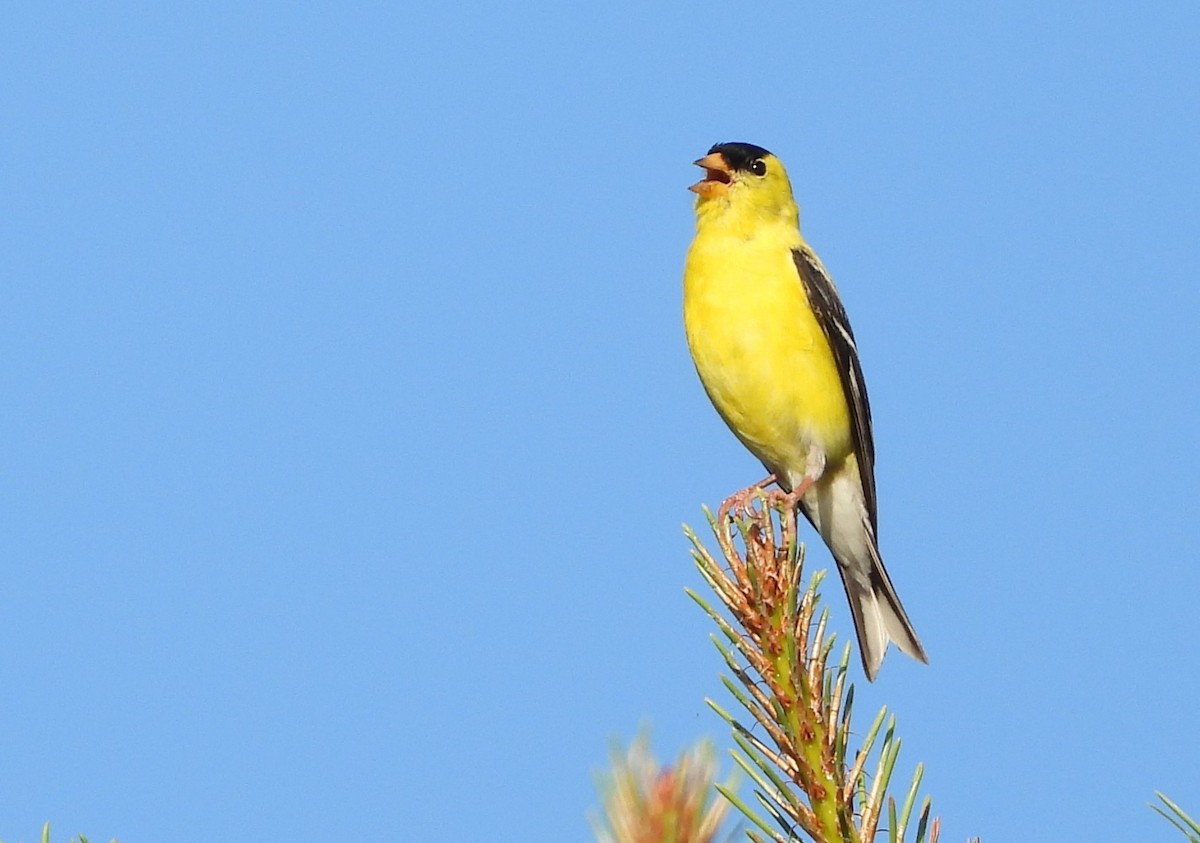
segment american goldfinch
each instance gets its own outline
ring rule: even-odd
[[[777,157],[761,147],[744,143],[717,144],[695,164],[705,170],[704,179],[689,188],[696,193],[696,235],[687,254],[684,279],[684,319],[688,344],[701,382],[717,411],[736,436],[764,465],[772,476],[732,496],[721,508],[745,504],[761,485],[775,481],[821,535],[837,564],[855,623],[865,674],[873,681],[890,640],[911,657],[927,663],[927,657],[893,587],[878,550],[873,431],[865,385],[852,330],[832,280],[799,231],[799,214],[785,169]]]

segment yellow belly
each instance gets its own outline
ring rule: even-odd
[[[823,449],[830,464],[842,461],[851,451],[850,415],[837,368],[824,334],[807,303],[802,283],[788,247],[764,240],[723,237],[697,239],[689,251],[684,278],[684,319],[688,343],[702,384],[715,407],[738,438],[776,475],[802,475],[810,445]]]

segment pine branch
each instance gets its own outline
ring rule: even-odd
[[[900,805],[888,792],[900,749],[894,718],[882,709],[856,750],[851,754],[853,685],[847,686],[850,646],[834,661],[835,635],[827,630],[828,611],[819,608],[822,570],[803,587],[803,548],[798,539],[796,514],[765,493],[755,506],[735,511],[721,525],[705,510],[720,552],[714,555],[690,528],[685,527],[699,571],[720,602],[719,610],[694,591],[687,591],[716,624],[720,634],[712,637],[733,678],[723,677],[724,684],[749,716],[744,722],[709,699],[709,705],[730,725],[738,748],[732,755],[753,783],[757,807],[749,805],[730,789],[717,787],[754,825],[746,832],[751,840],[786,842],[809,839],[821,843],[873,843],[884,824],[889,843],[903,842],[913,820],[923,768],[919,764]],[[919,843],[937,843],[940,822],[931,816],[931,800],[923,799],[911,839]]]
[[[627,752],[613,748],[611,770],[601,777],[598,784],[602,797],[604,813],[602,817],[592,817],[592,824],[599,843],[712,843],[728,811],[728,803],[714,796],[716,765],[712,746],[703,742],[682,755],[672,767],[661,768],[650,753],[648,739],[644,735],[635,740]]]
[[[1183,833],[1190,843],[1200,843],[1200,824],[1195,821],[1174,802],[1161,792],[1156,791],[1156,795],[1161,802],[1162,806],[1151,804],[1152,808],[1176,827],[1179,831]]]
[[[50,843],[50,823],[46,822],[43,827],[40,838],[41,843]],[[76,837],[71,838],[71,843],[89,843],[88,838],[81,834]],[[109,842],[112,843],[118,843],[115,839]]]

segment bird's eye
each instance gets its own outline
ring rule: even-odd
[[[751,163],[749,168],[750,172],[757,176],[761,177],[766,174],[767,168],[765,161],[762,159],[756,159]]]

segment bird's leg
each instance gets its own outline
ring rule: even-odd
[[[717,523],[724,523],[727,519],[731,510],[735,511],[748,509],[751,498],[765,487],[777,481],[776,476],[772,473],[762,480],[733,494],[722,503],[718,510]]]
[[[805,472],[800,482],[794,486],[791,492],[777,491],[778,499],[790,513],[795,511],[803,496],[824,474],[827,459],[825,451],[813,444],[809,448],[806,458]]]

